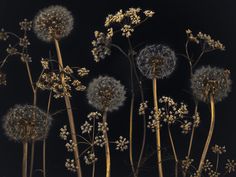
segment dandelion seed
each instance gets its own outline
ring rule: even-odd
[[[211,93],[214,97],[214,102],[218,102],[224,99],[224,98],[228,96],[228,95],[231,90],[231,85],[230,72],[231,71],[215,67],[208,66],[204,67],[199,68],[201,69],[196,70],[191,79],[191,86],[193,93],[194,96],[199,100],[205,102],[209,102],[210,95]]]
[[[7,136],[11,139],[19,142],[41,140],[47,137],[51,123],[52,119],[51,117],[37,107],[30,105],[15,105],[12,109],[11,107],[5,116],[4,115],[4,120],[3,127]]]
[[[173,50],[166,46],[160,44],[158,45],[151,45],[147,46],[139,52],[139,53],[136,59],[138,67],[141,73],[149,79],[155,79],[153,78],[162,79],[168,77],[174,70],[176,65],[176,61],[177,59]]]
[[[38,38],[46,42],[50,42],[54,39],[60,40],[61,39],[68,36],[72,30],[74,21],[73,16],[72,16],[70,11],[68,11],[65,7],[57,5],[53,5],[55,6],[50,6],[39,11],[37,15],[35,16],[34,21],[33,27],[36,34]]]
[[[106,109],[111,112],[111,111],[116,110],[121,106],[122,106],[125,99],[125,95],[126,93],[123,85],[121,85],[120,81],[118,81],[111,77],[105,76],[99,76],[99,77],[93,80],[89,85],[87,91],[87,96],[89,103],[97,109],[101,111],[103,111]]]

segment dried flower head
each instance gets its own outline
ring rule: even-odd
[[[110,33],[105,34],[102,32],[96,31],[94,32],[95,38],[96,39],[92,41],[92,45],[93,47],[92,51],[91,51],[95,61],[98,62],[102,59],[106,58],[105,57],[110,55],[111,53],[111,42],[112,38],[110,37],[113,37],[108,34]]]
[[[212,147],[212,152],[216,154],[220,155],[226,152],[226,150],[225,146],[220,146],[216,144],[213,146]]]
[[[162,79],[169,76],[174,70],[176,65],[176,61],[177,59],[174,51],[167,46],[159,44],[157,45],[153,44],[155,45],[150,45],[145,47],[145,48],[140,51],[138,57],[136,58],[138,67],[142,74],[148,78],[148,79],[159,78],[157,79]]]
[[[231,86],[230,71],[228,70],[223,69],[215,67],[207,66],[200,67],[202,68],[196,70],[191,79],[191,85],[192,91],[194,96],[201,101],[205,102],[209,102],[210,95],[212,94],[214,97],[215,102],[218,102],[227,97],[229,93],[231,90]]]
[[[125,138],[121,136],[120,136],[118,140],[115,141],[116,146],[116,150],[118,150],[122,152],[128,149],[128,147],[129,141]]]
[[[57,5],[53,5],[43,9],[38,12],[34,19],[34,23],[33,27],[35,32],[39,39],[44,40],[42,41],[50,42],[54,39],[55,39],[59,40],[69,35],[73,28],[73,24],[74,22],[73,17],[68,9],[62,6]]]
[[[48,134],[52,119],[51,117],[47,115],[47,114],[37,107],[30,105],[15,105],[14,107],[10,109],[4,117],[3,127],[7,136],[11,139],[21,142],[25,141],[40,140],[46,138]]]
[[[227,159],[227,164],[226,162],[225,167],[226,173],[231,173],[236,171],[236,164],[235,160],[233,160]]]
[[[89,103],[97,109],[101,111],[105,111],[105,108],[106,110],[112,112],[110,111],[116,110],[121,106],[122,106],[125,99],[125,96],[126,92],[123,85],[117,80],[112,77],[106,76],[99,76],[99,77],[93,80],[89,85],[87,92],[87,96]]]
[[[29,19],[25,19],[19,23],[20,27],[21,30],[26,31],[30,31],[32,27],[33,22],[28,20]]]

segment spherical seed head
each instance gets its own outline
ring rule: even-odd
[[[70,11],[66,8],[62,6],[57,5],[53,5],[43,9],[39,11],[37,15],[35,16],[34,21],[33,27],[36,34],[38,38],[42,40],[47,42],[51,42],[54,39],[60,40],[60,39],[65,37],[69,35],[73,28],[74,19],[73,18]]]
[[[106,110],[110,112],[114,110],[116,110],[121,106],[122,106],[125,99],[125,96],[126,92],[123,85],[117,80],[112,77],[104,76],[99,76],[99,77],[95,79],[89,84],[87,92],[87,96],[89,103],[90,104],[97,109],[101,111],[105,111]]]
[[[227,97],[229,93],[231,90],[231,86],[230,71],[228,70],[223,69],[215,67],[208,66],[204,66],[196,70],[191,79],[191,86],[193,94],[198,100],[205,102],[209,102],[211,93],[213,95],[215,103],[216,102],[218,102]]]
[[[34,140],[34,141],[41,140],[47,137],[51,123],[52,119],[51,117],[37,107],[30,105],[15,105],[14,107],[10,108],[6,115],[4,116],[3,123],[3,127],[7,136],[11,139],[16,140],[14,141],[22,142],[26,141],[28,142]]]
[[[142,74],[145,76],[149,79],[155,79],[153,78],[162,79],[168,77],[174,70],[176,66],[176,61],[177,59],[174,51],[167,46],[159,44],[158,45],[154,44],[155,45],[151,45],[147,46],[140,51],[136,59],[138,67]]]

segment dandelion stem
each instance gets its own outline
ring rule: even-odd
[[[23,153],[22,168],[22,177],[27,177],[27,167],[28,153],[28,142],[24,141],[26,142],[23,142]]]
[[[33,171],[34,161],[34,155],[35,145],[35,141],[32,141],[31,148],[31,154],[30,167],[30,177],[34,176],[33,175]]]
[[[69,122],[71,133],[71,135],[73,143],[77,144],[76,133],[74,121],[74,118],[71,106],[70,98],[69,97],[65,95],[64,97],[67,111]],[[79,152],[78,148],[75,148],[73,152],[74,152],[74,159],[76,163],[77,168],[77,175],[78,177],[82,177],[81,164],[80,166]],[[59,44],[58,40],[54,39],[56,49],[58,60],[59,65],[59,69],[62,70],[63,66],[63,62],[62,58]],[[62,84],[63,86],[65,81],[64,79],[64,75],[62,71],[61,78]]]
[[[156,127],[156,140],[157,156],[157,162],[159,177],[163,177],[162,161],[161,148],[161,144],[160,127],[160,122],[158,119]],[[157,81],[155,77],[153,80],[153,90],[154,106],[155,116],[158,116],[158,106],[157,89]]]
[[[215,109],[214,98],[212,94],[210,96],[211,115],[211,119],[210,128],[208,134],[208,135],[204,148],[201,158],[198,169],[199,174],[201,177],[201,174],[203,166],[207,153],[211,140],[213,134],[215,123]]]
[[[104,130],[103,133],[105,140],[105,145],[106,161],[106,177],[110,177],[111,173],[111,161],[110,152],[109,141],[108,137],[107,130]],[[107,121],[107,111],[104,111],[103,116],[103,125],[104,123],[104,126]]]
[[[46,139],[44,139],[43,142],[43,177],[46,177]]]

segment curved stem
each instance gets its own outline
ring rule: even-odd
[[[28,153],[28,142],[23,142],[23,152],[22,167],[22,177],[27,177],[27,167]]]
[[[134,73],[134,75],[138,84],[141,97],[141,101],[143,102],[145,101],[144,99],[144,95],[142,85],[142,83],[138,75],[135,63],[134,62],[133,48],[131,42],[131,41],[128,37],[128,40],[129,48],[131,52],[130,63],[133,66],[131,67]],[[144,113],[143,118],[143,131],[142,144],[139,156],[137,165],[135,175],[138,176],[140,167],[141,166],[141,162],[143,158],[143,154],[145,149],[146,139],[146,116]]]
[[[110,177],[111,173],[111,160],[110,153],[109,140],[108,135],[106,130],[104,130],[103,133],[105,140],[105,145],[106,161],[106,177]],[[103,125],[104,123],[104,126],[107,121],[107,111],[104,111],[103,116]]]
[[[72,139],[73,143],[78,144],[77,142],[75,126],[74,122],[74,118],[71,105],[70,99],[69,97],[65,95],[64,97],[66,106],[66,108],[68,116],[70,128],[71,134]],[[74,159],[76,163],[77,176],[80,177],[82,177],[81,164],[80,166],[79,152],[78,148],[74,148]],[[56,49],[57,55],[59,66],[59,70],[62,71],[63,64],[63,62],[60,49],[59,43],[55,38],[54,41]],[[62,72],[61,76],[61,80],[63,86],[65,81],[65,80],[63,72]]]
[[[161,148],[161,144],[160,127],[160,122],[159,120],[157,121],[156,130],[156,140],[157,156],[157,162],[159,177],[163,177],[162,161]],[[155,77],[153,80],[153,91],[154,107],[155,115],[158,116],[158,106],[157,89],[157,81]],[[158,119],[159,119],[160,118],[156,118]]]
[[[193,126],[190,139],[188,151],[187,157],[189,158],[191,154],[191,152],[193,141],[195,131],[195,127]],[[195,106],[195,113],[194,111],[195,117],[198,111],[198,104],[196,101]]]
[[[130,106],[130,120],[129,135],[129,141],[130,139],[129,148],[129,157],[132,170],[134,177],[137,177],[136,172],[134,167],[133,158],[133,117],[134,101],[134,94],[132,94],[132,96]]]
[[[188,48],[189,40],[187,40],[185,44],[185,49],[186,57],[188,60],[190,70],[190,74],[192,77],[193,71],[192,62],[190,57]]]
[[[201,176],[202,169],[207,153],[212,137],[214,129],[215,123],[215,107],[213,95],[210,95],[210,99],[211,113],[211,119],[210,128],[208,134],[208,135],[204,148],[201,158],[198,169],[199,175]]]

